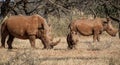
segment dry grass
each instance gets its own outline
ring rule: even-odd
[[[77,46],[76,45],[77,49],[72,50],[68,50],[67,47],[67,45],[65,37],[58,37],[54,40],[58,40],[60,38],[62,39],[60,43],[53,49],[49,50],[42,50],[43,44],[42,46],[41,41],[37,40],[36,41],[36,47],[39,49],[31,49],[31,47],[28,40],[25,40],[15,39],[12,45],[18,49],[8,50],[7,48],[7,44],[5,49],[0,49],[0,65],[120,65],[120,39],[117,38],[119,37],[111,37],[107,35],[106,36],[102,35],[101,38],[102,38],[100,42],[92,43],[92,37],[81,37],[79,38],[79,42]]]
[[[53,16],[49,16],[48,21],[49,25],[50,23],[52,27],[53,35],[56,37],[62,36],[66,36],[67,35],[69,30],[68,27],[69,23],[71,22],[67,17],[61,18],[59,19]]]

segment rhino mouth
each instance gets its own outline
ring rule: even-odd
[[[107,33],[113,37],[115,37],[117,34],[118,30],[106,30]]]
[[[113,34],[107,33],[113,37],[117,36],[115,35],[117,34]]]

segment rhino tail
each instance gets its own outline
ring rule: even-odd
[[[7,31],[6,27],[7,29],[6,22],[3,22],[1,26],[1,37],[5,32],[6,29]]]

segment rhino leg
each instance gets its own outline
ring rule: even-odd
[[[68,49],[72,49],[73,45],[72,47],[72,42],[70,36],[70,34],[68,34],[67,37]]]
[[[1,43],[2,43],[0,47],[0,48],[4,47],[5,49],[5,42],[7,35],[8,37],[8,32],[6,31],[3,33],[1,33]]]
[[[72,44],[70,45],[72,45],[72,49],[76,49],[76,41],[74,40],[72,40]]]
[[[45,49],[46,47],[46,45],[44,40],[43,39],[41,40],[44,47],[42,48]]]
[[[30,43],[32,48],[35,48],[35,39],[36,39],[35,35],[30,35],[29,38]]]
[[[76,39],[73,39],[73,35],[70,34],[70,32],[67,36],[68,49],[77,49],[75,47],[77,42]]]
[[[93,35],[93,42],[97,42],[96,41],[97,36],[95,35]]]
[[[100,40],[100,35],[98,34],[97,39],[98,43]]]
[[[72,41],[71,40],[68,44],[68,49],[76,49],[76,43],[75,43]]]
[[[13,47],[12,48],[12,43],[14,39],[14,36],[11,35],[10,34],[7,42],[8,46],[8,49],[12,49]]]
[[[99,32],[97,29],[95,32],[94,30],[93,41],[93,42],[100,41]]]

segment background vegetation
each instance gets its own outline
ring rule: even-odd
[[[67,26],[72,20],[77,19],[83,17],[89,18],[102,17],[108,17],[108,16],[115,21],[116,21],[115,23],[119,24],[119,32],[120,30],[120,1],[118,0],[5,0],[3,3],[1,0],[1,19],[2,17],[4,18],[5,16],[10,14],[15,15],[21,14],[26,15],[39,14],[45,18],[47,19],[48,23],[50,23],[53,27],[54,32],[57,34],[54,34],[59,36],[63,35],[66,35],[67,32],[64,31],[67,31]],[[118,27],[117,25],[114,26]],[[62,30],[59,30],[60,29]],[[120,35],[119,36],[120,38]]]

